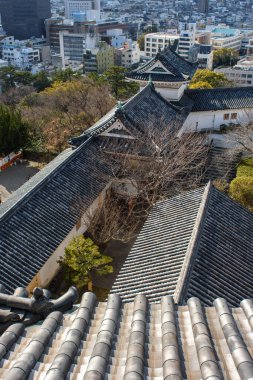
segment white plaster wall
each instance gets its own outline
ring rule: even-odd
[[[159,84],[156,84],[154,81],[154,84],[156,91],[160,93],[166,100],[179,100],[183,94],[187,86],[187,84],[182,84],[180,88],[173,88],[163,87],[159,87]],[[142,85],[140,86],[140,90],[141,90],[146,86]]]
[[[66,247],[75,235],[76,236],[82,234],[87,230],[89,222],[89,218],[102,203],[104,199],[108,185],[99,196],[92,204],[88,210],[85,213],[80,220],[81,222],[78,229],[76,224],[74,227],[65,238],[55,251],[50,257],[44,265],[39,272],[39,276],[36,276],[39,278],[39,282],[38,286],[44,287],[48,285],[48,284],[53,278],[57,272],[59,268],[59,264],[57,262],[60,257],[64,255],[64,251]]]
[[[215,130],[219,130],[222,124],[227,124],[227,125],[231,123],[236,124],[247,124],[250,120],[253,121],[253,109],[231,109],[229,110],[225,110],[213,111],[191,112],[188,116],[184,123],[182,128],[180,134],[186,132],[194,132],[203,130],[208,129]],[[224,120],[223,117],[226,113],[232,114],[233,113],[237,113],[237,119],[231,119],[229,116],[229,120]]]

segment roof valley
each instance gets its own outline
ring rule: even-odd
[[[204,223],[206,216],[209,202],[212,190],[212,186],[210,180],[204,191],[194,226],[189,244],[185,255],[180,274],[178,279],[176,288],[174,294],[174,298],[175,302],[183,304],[185,296],[187,292],[188,284],[190,280],[192,270],[194,265],[191,264],[195,261],[195,259],[198,251],[198,247],[200,239],[201,234],[204,227]]]

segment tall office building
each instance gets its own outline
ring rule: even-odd
[[[202,13],[208,14],[209,10],[209,0],[199,0],[198,7],[199,12]]]
[[[45,27],[44,20],[51,17],[50,0],[0,0],[0,11],[2,20],[2,24],[4,29],[8,35],[13,35],[17,39],[26,39],[33,36],[40,37],[45,34]]]

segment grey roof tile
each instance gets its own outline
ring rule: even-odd
[[[144,292],[150,302],[155,302],[166,292],[182,302],[186,302],[188,298],[197,297],[205,304],[211,305],[213,299],[219,297],[226,297],[228,303],[233,306],[239,303],[245,297],[253,298],[253,285],[251,279],[251,269],[253,261],[253,214],[227,196],[208,184],[205,188],[197,189],[158,203],[151,212],[135,242],[112,288],[111,293],[117,293],[121,295],[123,302],[132,301],[137,293]]]
[[[190,90],[186,90],[183,96],[179,102],[174,104],[176,104],[179,106],[189,106],[192,112],[206,111],[225,110],[247,108],[253,108],[253,87],[228,87],[226,88],[204,89]]]
[[[0,338],[0,342],[9,337],[0,365],[0,378],[13,380],[24,379],[41,379],[54,380],[77,379],[140,380],[152,380],[213,379],[249,380],[253,375],[250,337],[253,331],[250,322],[253,308],[252,300],[246,299],[241,302],[241,307],[231,309],[224,299],[216,299],[211,307],[204,307],[198,298],[190,298],[185,306],[175,305],[172,296],[165,295],[155,304],[149,303],[145,294],[138,294],[131,304],[121,303],[118,295],[111,295],[106,303],[96,301],[95,296],[88,292],[83,295],[81,303],[63,315],[58,312],[50,313],[42,324],[36,324],[27,328],[21,327],[21,323],[13,324]],[[81,322],[78,328],[77,322]]]
[[[106,116],[93,126],[86,131],[80,136],[72,138],[70,142],[73,146],[78,146],[92,136],[99,136],[98,141],[102,147],[106,140],[107,147],[111,146],[118,149],[123,145],[120,149],[124,149],[127,142],[126,138],[111,138],[109,139],[99,135],[112,125],[117,120],[121,121],[126,128],[135,135],[147,133],[147,128],[167,128],[170,124],[172,128],[175,123],[179,127],[179,123],[183,124],[187,116],[187,112],[167,101],[157,92],[152,84],[149,84],[132,98],[122,105],[120,109],[115,108]],[[133,140],[130,140],[131,145],[133,144]]]
[[[90,206],[105,186],[105,182],[101,177],[101,173],[106,170],[104,163],[98,163],[96,159],[99,149],[95,141],[88,141],[75,150],[65,152],[59,156],[18,190],[4,203],[0,207],[0,281],[10,294],[17,286],[27,286],[47,260],[75,225],[82,212]]]

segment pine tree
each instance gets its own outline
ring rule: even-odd
[[[73,239],[65,249],[65,256],[60,258],[59,263],[64,272],[65,280],[69,283],[75,284],[78,288],[82,288],[84,285],[92,283],[91,272],[95,272],[99,275],[109,274],[113,272],[113,267],[107,264],[112,263],[112,258],[101,254],[99,251],[99,247],[89,238],[86,238],[82,235],[78,236],[73,238]]]

